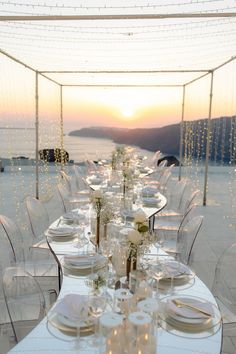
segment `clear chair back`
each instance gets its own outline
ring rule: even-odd
[[[15,338],[18,343],[21,339],[26,335],[40,322],[45,315],[45,301],[44,296],[36,280],[28,273],[20,267],[8,267],[3,272],[3,291],[11,322],[13,327]]]
[[[36,239],[41,240],[44,238],[44,231],[48,228],[49,224],[49,217],[48,213],[46,209],[41,201],[33,197],[30,197],[30,196],[25,199],[27,212],[28,214],[29,219],[31,228],[33,234]]]
[[[213,287],[212,290],[215,296],[236,316],[236,279],[235,275],[236,269],[236,242],[234,244],[227,248],[220,257],[217,263],[215,271],[215,275],[213,283]]]
[[[2,231],[5,232],[6,236],[8,239],[11,245],[12,249],[13,250],[16,262],[26,261],[25,260],[24,248],[23,238],[21,232],[19,228],[15,222],[9,218],[3,215],[0,215],[0,223],[2,227]]]
[[[180,261],[185,264],[189,263],[193,247],[196,240],[198,234],[201,228],[203,220],[203,216],[199,215],[191,219],[184,225],[179,229],[177,237],[177,248],[176,246],[178,256]]]

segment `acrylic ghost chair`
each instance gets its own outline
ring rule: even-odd
[[[224,250],[224,251],[217,261],[213,283],[212,290],[221,311],[223,322],[223,353],[224,351],[224,346],[229,340],[233,348],[229,352],[229,349],[225,350],[228,354],[234,354],[236,351],[235,339],[236,335],[236,279],[235,275],[236,269],[236,242]]]
[[[184,193],[190,193],[188,192],[189,182],[187,179],[181,179],[181,181],[176,181],[176,179],[172,179],[170,184],[168,184],[168,187],[165,193],[165,195],[167,199],[167,203],[166,210],[170,209],[170,210],[174,211],[178,211],[180,210],[180,206],[184,197]],[[167,213],[164,209],[162,213],[163,214]]]
[[[194,217],[179,229],[177,236],[177,239],[166,238],[164,234],[160,230],[159,235],[160,243],[166,253],[173,255],[181,262],[187,265],[189,264],[194,244],[201,228],[204,216],[199,215]]]
[[[178,232],[194,215],[195,214],[197,205],[192,203],[188,208],[183,216],[179,217],[180,218],[174,217],[158,217],[158,214],[155,218],[154,227],[154,232],[158,234],[158,232],[160,232],[164,233],[167,239],[169,234],[172,238],[175,236],[177,237]]]
[[[25,203],[27,212],[29,219],[31,230],[36,242],[38,242],[38,245],[42,247],[47,248],[47,245],[45,239],[44,232],[46,231],[50,224],[48,212],[41,201],[31,196],[29,196],[25,198]]]
[[[0,352],[1,354],[5,352],[10,349],[10,345],[12,341],[12,335],[13,335],[11,323],[6,305],[2,287],[2,270],[8,267],[15,265],[16,257],[12,247],[6,234],[1,224],[0,226],[0,282]]]
[[[83,174],[83,172],[79,166],[74,165],[73,167],[75,175],[75,181],[76,187],[78,192],[82,191],[89,192],[91,191],[91,188],[87,182]]]
[[[89,193],[91,189],[84,178],[82,177],[81,176],[81,181],[79,181],[79,174],[78,172],[75,172],[75,188],[73,188],[72,179],[65,171],[62,171],[60,172],[65,186],[71,198],[74,197],[72,198],[88,197]],[[77,168],[73,170],[76,171],[77,171]]]
[[[16,344],[14,336],[13,328],[11,323],[10,318],[6,304],[3,292],[2,279],[2,272],[1,263],[0,265],[0,354],[4,354],[6,353]]]
[[[61,170],[60,173],[63,180],[66,185],[67,188],[70,192],[72,195],[72,188],[71,177],[63,170]]]
[[[28,334],[43,318],[46,312],[46,304],[44,295],[37,281],[30,274],[20,267],[8,267],[3,270],[3,275],[2,279],[3,287],[3,292],[14,334],[16,342],[18,342]]]
[[[31,196],[25,197],[25,203],[27,212],[29,219],[31,229],[35,242],[32,242],[31,247],[36,248],[43,248],[47,250],[49,258],[53,258],[50,251],[46,240],[45,233],[49,226],[49,217],[48,213],[46,209],[41,201]],[[61,268],[59,263],[57,260],[57,266],[58,264],[57,270],[59,290],[61,286]]]
[[[191,204],[195,203],[196,198],[199,196],[200,192],[200,190],[196,190],[190,193],[189,192],[185,187],[184,191],[185,191],[187,195],[185,198],[184,194],[181,198],[180,204],[179,205],[177,209],[165,209],[161,212],[157,215],[159,216],[165,217],[175,217],[182,218],[186,211],[189,207]]]
[[[59,183],[57,186],[57,189],[63,205],[65,213],[77,208],[83,205],[88,204],[90,200],[87,194],[83,195],[84,194],[74,196],[74,195],[71,194],[66,185],[66,184]]]
[[[25,243],[21,232],[17,224],[11,219],[3,215],[0,215],[0,224],[2,227],[2,232],[8,240],[12,250],[13,254],[13,261],[19,265],[27,271],[38,280],[43,289],[50,291],[52,295],[52,302],[54,295],[54,300],[58,290],[58,265],[49,249],[37,247],[32,247],[29,244]]]

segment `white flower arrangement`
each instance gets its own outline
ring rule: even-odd
[[[101,210],[105,207],[106,201],[104,196],[101,190],[96,190],[92,192],[91,196],[91,200],[93,207],[98,215],[100,216]]]
[[[141,233],[146,233],[149,229],[149,224],[146,215],[143,210],[139,209],[134,215],[134,221],[135,229]]]
[[[127,240],[129,244],[128,256],[128,260],[134,259],[137,260],[137,254],[138,250],[141,245],[148,245],[149,243],[149,238],[147,233],[149,229],[148,222],[146,215],[141,209],[134,214],[134,228],[129,231],[127,236]]]

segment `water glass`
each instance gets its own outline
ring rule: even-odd
[[[99,343],[98,322],[99,318],[103,313],[105,311],[106,307],[107,298],[104,296],[90,296],[88,300],[88,312],[90,317],[93,318],[94,322],[94,335],[92,339],[92,344],[97,345],[95,344],[99,344]]]

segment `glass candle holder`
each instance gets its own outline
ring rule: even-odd
[[[121,354],[124,352],[123,339],[124,335],[123,322],[123,316],[119,315],[115,313],[104,313],[100,318],[99,322],[100,332],[100,339],[101,337],[100,346],[100,353],[109,354]]]
[[[144,312],[140,311],[138,312],[134,312],[129,314],[128,319],[127,342],[126,340],[127,346],[127,352],[131,354],[146,354],[144,353],[155,354],[156,352],[156,339],[152,332],[153,327],[152,322],[152,317],[148,314]]]
[[[143,300],[139,302],[138,301],[137,308],[141,311],[147,313],[152,317],[153,325],[153,333],[157,327],[158,321],[158,312],[159,308],[157,299],[151,298],[147,298]]]
[[[121,288],[114,291],[114,311],[117,313],[128,315],[127,314],[131,305],[131,300],[132,302],[133,294],[128,290],[130,289]]]

